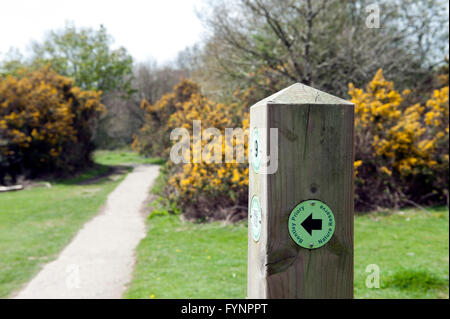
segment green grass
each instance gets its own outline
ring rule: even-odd
[[[108,194],[113,190],[124,177],[117,178],[101,177],[111,169],[107,166],[99,164],[70,179],[52,181],[52,188],[38,187],[15,192],[0,193],[0,297],[7,297],[32,278],[40,269],[43,264],[56,258],[58,254],[71,240],[84,223],[96,214],[105,202]],[[90,183],[83,183],[89,179]]]
[[[130,151],[100,151],[95,153],[96,166],[70,179],[53,182],[53,188],[34,188],[16,192],[0,193],[0,297],[6,297],[18,289],[38,272],[42,264],[54,259],[64,246],[68,244],[81,226],[98,212],[109,194],[122,179],[96,178],[105,174],[110,170],[110,166],[141,163],[155,164],[162,163],[161,159],[144,158]],[[148,219],[149,228],[148,235],[139,245],[137,251],[138,260],[134,272],[134,278],[125,296],[129,298],[246,298],[247,230],[245,221],[231,226],[220,223],[200,224],[181,221],[179,215],[157,214]],[[401,212],[375,213],[357,216],[355,220],[355,298],[449,298],[449,213],[445,207],[427,213],[419,210],[405,210]],[[364,285],[367,277],[366,267],[370,264],[376,264],[380,267],[381,287],[369,289]],[[160,177],[152,192],[157,193],[164,184],[164,178]],[[85,184],[86,179],[94,182]]]
[[[372,215],[358,216],[355,221],[355,297],[360,298],[449,298],[449,213],[447,209],[442,208],[432,210],[428,213],[416,210],[408,210],[387,214],[380,213]],[[366,277],[370,274],[365,272],[368,264],[377,264],[380,270],[380,289],[374,288],[370,289],[366,288],[365,283]]]
[[[220,223],[196,224],[189,222],[182,222],[177,214],[167,216],[159,216],[151,219],[148,235],[140,244],[137,251],[138,259],[130,289],[126,293],[125,298],[240,298],[245,297],[246,285],[247,244],[246,237],[247,229],[244,223],[225,226]]]
[[[181,221],[179,215],[167,215],[150,218],[148,235],[138,246],[137,254],[138,258],[133,280],[125,296],[130,298],[246,298],[247,232],[246,222],[235,225],[225,225],[220,223],[202,224]],[[374,213],[367,215],[360,215],[355,218],[355,298],[449,298],[449,216],[447,208],[434,209],[429,213],[416,210],[408,210],[392,213]],[[381,288],[367,288],[365,284],[368,275],[365,271],[368,264],[377,264],[380,270]]]
[[[95,163],[92,167],[77,174],[76,175],[69,178],[62,179],[56,180],[57,183],[61,184],[65,184],[72,185],[82,183],[93,179],[100,178],[106,174],[111,170],[111,167],[106,165]]]
[[[388,277],[385,281],[384,287],[395,288],[403,290],[410,290],[416,292],[425,292],[429,290],[440,289],[444,289],[447,283],[446,278],[438,276],[432,272],[423,270],[410,270],[406,269],[395,273],[394,275]]]
[[[142,156],[135,152],[128,150],[113,151],[105,150],[100,150],[95,152],[94,157],[94,162],[104,165],[114,165],[137,164],[155,164],[159,165],[164,163],[164,160],[160,158],[146,157]]]

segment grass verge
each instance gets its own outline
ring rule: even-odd
[[[38,187],[15,192],[0,193],[0,297],[6,297],[17,290],[33,277],[40,269],[42,265],[56,258],[58,254],[71,240],[84,223],[96,214],[105,202],[108,195],[126,175],[109,177],[105,175],[111,168],[106,165],[98,164],[72,178],[52,182],[52,188]],[[127,172],[130,168],[125,168],[121,171]]]
[[[105,150],[100,150],[95,152],[94,157],[94,161],[99,164],[106,165],[115,165],[138,164],[151,164],[160,165],[164,163],[164,159],[160,158],[150,157],[144,157],[135,152],[126,149],[124,150],[113,151]]]
[[[245,297],[246,288],[247,240],[246,236],[247,230],[246,224],[242,222],[234,225],[224,225],[220,223],[198,224],[181,221],[178,215],[169,215],[165,216],[158,216],[150,219],[148,236],[138,245],[137,256],[138,261],[134,273],[134,278],[129,289],[125,294],[125,298],[240,298]]]
[[[355,298],[449,298],[449,213],[447,208],[431,209],[429,213],[418,210],[407,210],[392,212],[371,214],[362,216],[357,216],[355,220]],[[366,267],[371,264],[376,264],[380,271],[380,288],[367,288],[365,283],[368,275],[372,272],[366,272]]]
[[[139,245],[137,251],[137,263],[134,273],[134,278],[124,297],[129,298],[246,298],[247,230],[246,223],[242,222],[235,225],[225,225],[221,223],[197,224],[190,222],[183,222],[178,215],[152,215],[148,222],[150,227],[147,236]],[[356,216],[355,221],[355,298],[449,298],[449,214],[447,208],[439,208],[428,213],[416,210],[410,210],[382,213],[374,213]],[[366,288],[366,281],[371,272],[366,272],[367,266],[375,263],[380,268],[380,288]]]

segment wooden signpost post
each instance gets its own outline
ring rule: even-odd
[[[248,268],[248,298],[353,298],[353,156],[354,104],[301,84],[295,84],[255,104],[250,111],[250,145]]]

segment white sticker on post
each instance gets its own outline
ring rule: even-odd
[[[250,149],[251,165],[256,174],[257,173],[258,173],[260,168],[261,162],[262,153],[261,150],[261,146],[258,129],[256,127],[252,129],[252,130],[250,142]]]
[[[261,208],[259,198],[255,195],[252,199],[250,207],[250,211],[249,218],[250,228],[252,235],[253,239],[257,242],[259,240],[261,233],[261,227],[262,219]]]

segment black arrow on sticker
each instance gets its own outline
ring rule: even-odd
[[[312,230],[321,230],[322,228],[322,219],[313,219],[312,216],[312,212],[301,224],[301,225],[312,237]]]

